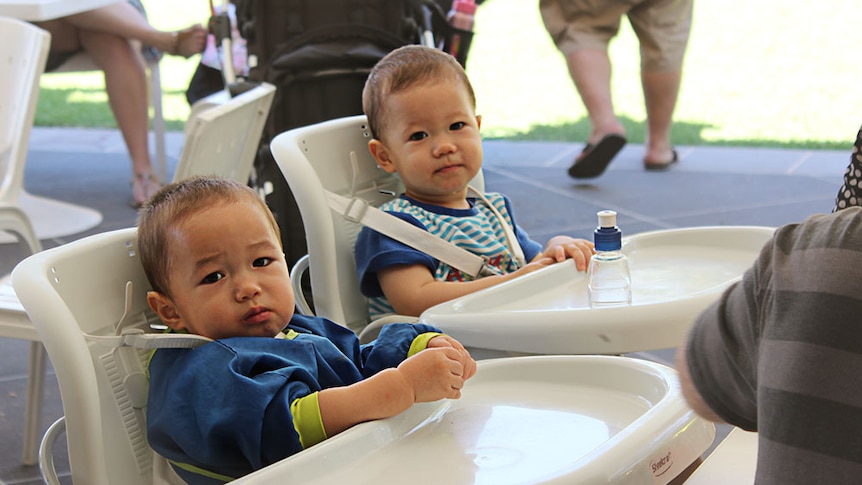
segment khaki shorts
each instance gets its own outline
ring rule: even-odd
[[[565,55],[580,49],[597,49],[606,50],[610,41],[618,32],[622,16],[626,15],[639,40],[641,53],[641,68],[645,71],[680,71],[691,28],[693,0],[540,0],[540,10],[546,28],[560,51]]]

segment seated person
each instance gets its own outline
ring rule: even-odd
[[[157,59],[161,51],[176,56],[187,58],[203,50],[206,39],[206,29],[197,24],[176,32],[158,30],[149,24],[139,0],[117,2],[64,17],[33,23],[51,33],[51,44],[45,72],[55,70],[79,52],[85,52],[97,67],[103,71],[109,105],[128,150],[131,163],[131,205],[137,208],[160,188],[149,153],[148,136],[148,91],[144,61],[141,54],[141,46],[148,57]]]
[[[303,450],[360,422],[394,416],[416,403],[459,397],[463,384],[475,374],[476,364],[460,343],[427,325],[394,324],[384,327],[375,343],[361,345],[353,332],[326,319],[294,314],[294,300],[277,224],[263,201],[248,186],[213,177],[198,177],[164,187],[142,207],[139,217],[139,248],[143,265],[153,290],[148,295],[148,304],[172,331],[202,335],[215,340],[193,349],[159,349],[153,354],[149,366],[150,383],[147,414],[148,441],[154,450],[169,460],[182,478],[191,484],[225,483]]]
[[[758,432],[758,451],[755,484],[822,484],[857,483],[862,472],[862,370],[862,327],[858,318],[862,310],[862,287],[857,269],[862,265],[862,208],[852,207],[830,214],[813,216],[801,223],[782,226],[762,250],[753,266],[696,320],[685,345],[679,347],[676,363],[684,396],[693,409],[704,418]]]
[[[499,274],[474,279],[430,256],[367,228],[362,229],[355,245],[357,269],[362,293],[371,298],[369,310],[373,318],[389,313],[418,316],[429,307],[497,284],[567,258],[573,258],[579,271],[585,271],[593,251],[593,244],[586,240],[557,235],[549,241],[544,250],[516,225],[508,199],[500,194],[490,193],[481,198],[468,195],[468,184],[482,168],[482,147],[479,132],[481,117],[475,113],[475,99],[473,89],[463,69],[452,56],[428,47],[410,45],[394,50],[377,64],[369,76],[363,92],[363,106],[373,138],[369,143],[369,150],[384,171],[399,174],[407,190],[400,197],[383,205],[382,209],[484,258]],[[526,260],[520,263],[506,243],[504,223],[512,228]]]

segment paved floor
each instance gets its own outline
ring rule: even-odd
[[[612,209],[619,212],[618,223],[626,234],[658,229],[708,225],[778,225],[799,221],[812,214],[829,212],[849,158],[850,139],[847,152],[678,146],[681,162],[669,173],[647,173],[641,167],[642,146],[627,146],[603,176],[583,183],[570,179],[564,171],[581,148],[581,143],[546,143],[491,141],[485,143],[486,184],[489,190],[504,192],[512,199],[518,222],[539,242],[562,233],[590,239],[597,210]],[[31,137],[31,149],[25,173],[25,187],[30,193],[54,198],[98,209],[104,218],[100,226],[80,234],[43,241],[47,249],[93,233],[133,226],[136,214],[130,206],[129,165],[121,139],[113,130],[35,129]],[[0,484],[40,484],[37,468],[21,466],[21,426],[25,400],[28,342],[0,338]],[[42,430],[63,413],[56,381],[49,375],[42,410]],[[25,254],[24,248],[14,244],[0,244],[0,275],[8,273]],[[169,153],[174,163],[181,149],[182,134],[169,134]],[[645,353],[640,356],[670,364],[673,349]]]

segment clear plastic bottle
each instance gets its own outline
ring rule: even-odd
[[[596,254],[592,256],[588,270],[588,288],[591,307],[601,307],[623,305],[630,305],[632,300],[630,271],[627,257],[621,251],[622,232],[616,225],[616,211],[605,210],[597,213],[599,225],[594,232],[594,239]]]
[[[472,31],[475,18],[475,13],[477,6],[474,0],[455,0],[447,16],[448,23],[456,29],[452,34],[452,38],[445,50],[457,59],[462,59],[459,56],[463,48],[469,48],[469,45],[464,45],[469,42],[470,38],[464,39],[463,37],[467,35],[472,35]]]

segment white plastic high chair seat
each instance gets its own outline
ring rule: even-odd
[[[54,367],[62,399],[69,456],[73,482],[94,485],[126,484],[130,485],[173,484],[182,483],[148,445],[144,417],[146,410],[146,380],[142,369],[150,352],[129,347],[118,349],[111,345],[101,344],[92,337],[114,337],[119,322],[128,322],[123,328],[133,328],[141,332],[156,332],[149,325],[159,321],[146,304],[146,295],[149,285],[140,262],[136,244],[136,228],[130,228],[90,236],[32,255],[17,265],[12,274],[12,284],[40,337]],[[53,441],[43,440],[40,469],[47,484],[60,484],[50,458]],[[55,439],[63,427],[57,424],[49,437]]]
[[[326,317],[359,333],[369,324],[368,301],[360,292],[353,251],[355,240],[362,226],[331,210],[326,195],[327,191],[349,198],[360,198],[375,208],[394,198],[405,189],[398,175],[387,173],[380,169],[367,149],[371,134],[364,115],[335,119],[289,130],[275,137],[270,145],[273,156],[290,188],[301,214],[309,253],[290,270],[298,307],[305,313],[312,311],[306,300],[312,300],[303,294],[302,271],[309,270],[315,315]],[[484,179],[481,170],[470,184],[479,191],[484,190]],[[415,321],[415,317],[400,317],[402,321]]]
[[[35,339],[48,334],[50,342],[45,344],[55,365],[64,405],[73,477],[83,483],[159,483],[160,473],[174,480],[172,470],[163,467],[164,463],[152,454],[139,431],[124,430],[123,425],[135,421],[127,408],[119,418],[109,389],[100,388],[106,370],[101,368],[92,376],[93,366],[86,357],[87,347],[81,340],[83,333],[107,332],[122,314],[122,288],[126,281],[136,281],[136,309],[141,315],[147,312],[145,292],[148,286],[134,248],[136,231],[131,229],[102,234],[70,243],[19,265],[32,268],[26,278],[18,277],[18,285],[25,289],[17,295],[7,285],[6,292],[0,285],[0,335]],[[220,95],[203,100],[187,121],[186,142],[178,164],[177,177],[212,173],[246,184],[275,91],[274,86],[264,83],[234,98]],[[91,344],[92,359],[98,368],[103,362],[101,353],[110,350]],[[35,449],[25,448],[25,460],[35,462]],[[35,335],[40,319],[58,327],[41,326],[41,335]],[[43,458],[48,455],[50,443],[43,443]],[[102,428],[103,422],[114,423],[109,431]],[[98,305],[94,304],[94,295],[103,295]],[[48,466],[46,480],[55,479]],[[50,282],[60,274],[64,274],[63,281]],[[24,313],[21,303],[26,307],[33,322]],[[33,370],[41,374],[41,366],[34,366]],[[38,402],[34,403],[33,412],[38,411]],[[94,401],[104,406],[100,411]],[[89,326],[83,330],[77,324]]]

